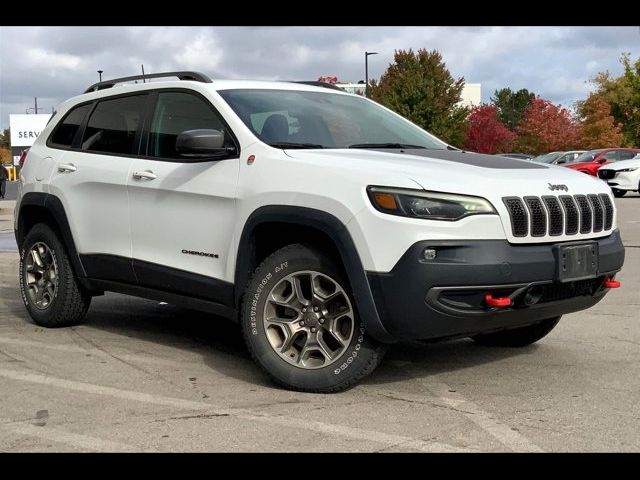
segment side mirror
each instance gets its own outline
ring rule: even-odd
[[[555,163],[558,164],[562,164],[567,163],[567,159],[563,158],[561,159],[560,159]]]
[[[197,159],[227,155],[234,152],[236,148],[230,147],[224,147],[224,134],[218,130],[212,129],[197,129],[184,131],[177,136],[176,143],[176,151],[183,156]]]
[[[598,164],[602,164],[606,162],[607,160],[606,158],[602,158],[597,161]]]

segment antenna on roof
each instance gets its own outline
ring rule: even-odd
[[[145,78],[144,66],[145,65],[141,64],[142,72],[142,77],[143,83],[146,83]]]

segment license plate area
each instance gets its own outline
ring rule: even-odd
[[[571,245],[560,246],[558,253],[558,266],[557,277],[560,282],[569,282],[597,277],[598,267],[598,245],[595,241],[587,244]]]

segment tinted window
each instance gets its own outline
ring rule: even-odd
[[[78,130],[90,108],[92,104],[86,104],[72,109],[69,113],[55,129],[50,139],[51,143],[62,146],[70,147]]]
[[[225,133],[225,146],[233,146],[233,142],[217,112],[205,101],[199,97],[188,93],[180,92],[165,92],[159,94],[149,132],[148,155],[163,158],[179,158],[180,154],[176,150],[176,141],[180,133],[188,130],[203,129],[214,129]]]
[[[136,153],[134,149],[134,141],[138,127],[142,118],[146,95],[138,95],[107,100],[99,102],[89,119],[84,135],[82,145],[82,150],[120,154],[129,154]]]
[[[618,152],[616,151],[609,151],[602,157],[609,161],[614,161],[618,160]]]
[[[591,162],[601,153],[601,150],[594,150],[583,153],[576,160],[576,162],[586,163]]]
[[[619,156],[620,160],[625,160],[632,159],[636,154],[635,152],[631,151],[623,150],[625,151],[619,151]]]

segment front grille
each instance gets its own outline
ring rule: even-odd
[[[507,198],[503,200],[509,210],[511,221],[513,235],[517,237],[525,237],[528,233],[528,216],[522,200],[518,198]]]
[[[566,221],[565,228],[565,235],[574,235],[578,233],[579,227],[579,213],[575,202],[573,198],[569,195],[565,195],[560,197],[560,199],[564,208]]]
[[[550,302],[563,300],[583,295],[592,295],[602,285],[603,277],[596,278],[565,283],[555,283],[543,286],[543,293],[538,303]]]
[[[614,170],[603,169],[599,169],[597,172],[598,177],[601,179],[605,179],[605,180],[614,178],[617,172]]]
[[[549,235],[553,236],[557,236],[563,234],[563,215],[562,208],[557,198],[552,196],[545,196],[543,200],[549,214]]]
[[[525,201],[529,210],[531,217],[531,236],[538,237],[544,236],[546,234],[547,226],[547,216],[541,201],[536,197],[525,197]]]
[[[593,231],[598,232],[602,231],[603,227],[603,217],[604,213],[602,205],[598,196],[593,194],[587,195],[593,211]]]
[[[604,214],[605,218],[604,225],[604,229],[607,230],[611,229],[613,221],[613,206],[612,202],[610,198],[607,194],[600,194],[600,197],[603,203],[604,207]]]
[[[592,215],[590,206],[586,196],[582,195],[576,195],[575,198],[577,202],[580,212],[580,220],[581,224],[580,233],[584,234],[591,232],[592,226]]]
[[[521,197],[507,197],[503,198],[511,220],[512,233],[514,237],[536,237],[570,235],[595,233],[611,229],[613,224],[614,208],[613,203],[608,194],[579,195],[546,196],[541,198],[533,196]]]

